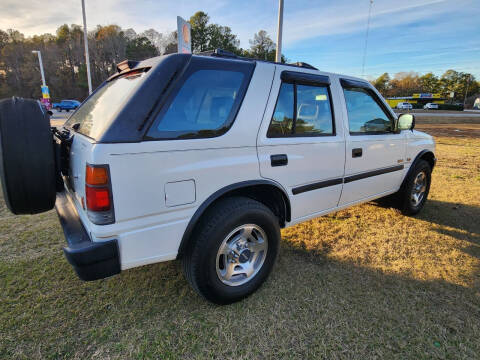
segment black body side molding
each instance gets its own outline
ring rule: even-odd
[[[397,171],[405,169],[403,163],[402,165],[398,165],[385,168],[371,171],[358,174],[345,177],[344,179],[344,183],[348,183],[354,181],[363,179],[388,173]]]
[[[332,179],[324,181],[314,183],[300,186],[292,189],[293,196],[294,195],[295,195],[306,192],[326,187],[342,184],[343,182],[343,178],[335,178],[337,179]]]

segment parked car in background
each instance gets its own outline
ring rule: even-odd
[[[425,104],[423,108],[426,110],[437,109],[439,109],[439,105],[435,103],[429,103]]]
[[[404,109],[411,110],[413,108],[412,104],[411,104],[407,102],[400,102],[402,103],[398,103],[396,107],[398,109]]]
[[[71,110],[75,110],[79,107],[81,103],[79,101],[75,100],[61,100],[61,102],[57,103],[53,103],[53,108],[61,112],[62,110],[66,110],[67,112]]]
[[[473,106],[473,109],[478,110],[480,110],[480,98],[477,98],[477,100],[476,98]]]

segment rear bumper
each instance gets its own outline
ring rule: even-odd
[[[55,206],[63,229],[68,246],[63,248],[66,258],[73,267],[80,279],[87,281],[95,280],[105,278],[120,273],[121,268],[120,263],[118,241],[115,239],[99,242],[93,242],[82,224],[75,208],[65,192],[57,193],[57,198]]]

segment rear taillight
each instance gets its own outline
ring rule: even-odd
[[[108,165],[94,165],[86,164],[85,189],[85,193],[87,213],[90,220],[94,223],[100,225],[110,224],[114,222],[114,213],[112,193],[110,174]]]

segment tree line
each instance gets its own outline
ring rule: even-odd
[[[56,101],[62,98],[83,100],[88,94],[88,89],[84,49],[83,27],[74,24],[70,25],[64,24],[57,29],[55,34],[46,34],[27,37],[15,29],[0,30],[0,98],[15,96],[34,98],[41,98],[41,81],[38,60],[31,50],[41,50],[46,80],[50,89],[52,100]],[[97,87],[116,70],[116,64],[125,59],[140,60],[177,51],[177,31],[162,34],[152,28],[139,34],[132,29],[124,29],[116,25],[98,26],[88,33],[89,52],[93,87]],[[480,85],[472,74],[448,70],[440,78],[431,73],[422,75],[412,72],[395,74],[392,79],[387,72],[371,82],[385,97],[398,96],[409,96],[417,92],[440,93],[444,96],[454,91],[455,101],[463,101],[466,91],[473,101],[473,96],[479,93]],[[242,56],[273,61],[275,57],[276,45],[265,30],[258,31],[249,42],[250,48],[240,49],[238,36],[227,26],[211,23],[207,13],[199,11],[190,17],[192,44],[192,51],[196,53],[220,48]],[[287,62],[286,58],[282,54],[282,62]]]
[[[38,58],[31,50],[41,50],[46,80],[53,101],[64,99],[74,99],[83,100],[88,94],[88,88],[84,48],[83,27],[75,24],[70,25],[64,24],[57,29],[55,34],[46,34],[26,37],[16,29],[0,30],[0,98],[15,96],[34,98],[41,98],[41,79]],[[140,60],[177,51],[177,31],[161,34],[153,28],[137,34],[134,29],[123,29],[117,25],[98,26],[93,30],[89,31],[88,38],[92,84],[95,88],[116,71],[116,64],[125,59]],[[192,44],[192,52],[199,52],[221,48],[240,55],[262,59],[274,60],[276,46],[266,31],[261,30],[252,37],[249,49],[240,49],[238,36],[233,34],[230,27],[212,23],[207,13],[200,11],[190,17]]]
[[[457,71],[450,69],[445,72],[442,76],[438,77],[431,72],[421,75],[415,72],[402,72],[395,74],[392,79],[387,72],[383,74],[371,82],[384,97],[393,97],[410,96],[415,93],[430,93],[441,94],[442,97],[450,98],[452,92],[454,97],[450,101],[463,103],[466,97],[467,101],[466,105],[469,106],[473,105],[474,100],[478,95],[480,91],[480,84],[472,74]]]

